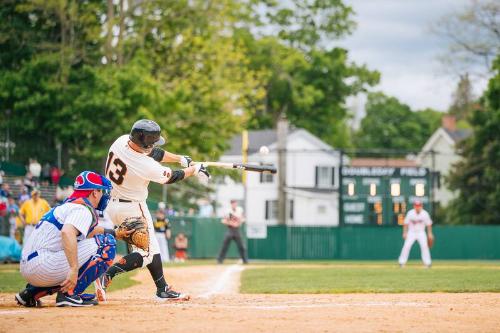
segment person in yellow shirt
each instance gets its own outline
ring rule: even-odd
[[[47,201],[41,197],[39,190],[36,189],[31,192],[31,198],[23,203],[20,208],[19,215],[22,222],[24,228],[23,245],[31,234],[37,224],[45,213],[47,213],[51,208]]]

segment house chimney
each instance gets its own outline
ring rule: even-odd
[[[442,127],[446,130],[450,131],[451,132],[455,132],[456,130],[456,117],[452,115],[447,114],[442,117]]]

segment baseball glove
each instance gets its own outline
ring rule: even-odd
[[[431,248],[433,247],[434,243],[434,237],[428,237],[427,239],[428,243],[428,247]]]
[[[149,240],[150,236],[148,231],[147,224],[146,220],[142,217],[129,217],[124,220],[117,228],[115,231],[117,238],[123,240],[128,243],[133,245],[143,250],[148,251],[149,247]]]

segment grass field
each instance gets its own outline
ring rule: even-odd
[[[6,265],[0,265],[0,292],[17,292],[24,288],[26,284],[26,282],[19,272],[19,264],[8,264]],[[109,290],[117,290],[130,287],[139,283],[132,279],[136,272],[130,272],[132,273],[117,276],[113,281],[113,282],[110,286]],[[91,285],[88,290],[89,292],[93,292],[93,285]]]
[[[435,262],[431,269],[425,269],[419,262],[411,263],[401,270],[394,262],[337,262],[314,262],[283,265],[283,263],[271,264],[261,268],[257,267],[245,270],[242,275],[241,288],[241,293],[259,293],[280,294],[307,293],[311,294],[330,293],[402,293],[425,292],[500,292],[500,262],[451,261]]]

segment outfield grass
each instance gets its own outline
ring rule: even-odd
[[[25,287],[26,282],[19,272],[19,265],[15,264],[9,264],[7,265],[0,265],[0,292],[17,292]],[[140,283],[131,279],[136,273],[137,271],[131,272],[131,273],[119,275],[113,279],[113,283],[110,285],[109,290],[112,291],[127,288]],[[93,285],[91,285],[87,291],[89,292],[93,292]]]
[[[297,264],[288,262],[289,268],[281,264],[273,264],[260,268],[249,268],[242,273],[241,293],[271,293],[275,294],[310,293],[318,294],[325,293],[398,293],[427,292],[500,292],[500,264],[496,262],[460,262],[456,261],[436,262],[431,269],[424,269],[420,263],[411,263],[402,269],[392,262],[351,262],[335,261],[337,262],[305,263]]]

